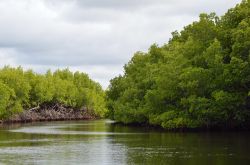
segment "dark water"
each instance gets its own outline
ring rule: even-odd
[[[237,165],[250,164],[250,133],[245,132],[229,133],[172,133],[144,128],[119,126],[110,124],[109,120],[99,120],[97,121],[53,122],[6,126],[0,128],[0,164],[22,164],[26,165],[31,164],[54,164],[58,165],[79,164],[150,164],[154,165],[161,164],[186,164],[211,165],[215,164],[222,165],[239,164]]]

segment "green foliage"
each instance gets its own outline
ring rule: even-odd
[[[225,15],[220,18],[213,13],[200,15],[200,20],[193,23],[187,26],[180,32],[176,31],[172,33],[173,36],[165,46],[160,47],[155,44],[152,45],[147,53],[137,52],[124,68],[125,72],[123,76],[116,77],[110,81],[110,85],[107,91],[107,106],[109,110],[107,114],[111,118],[124,123],[144,123],[161,126],[167,129],[185,128],[218,127],[225,127],[229,128],[238,127],[248,127],[250,123],[250,41],[250,0],[245,0],[234,8],[229,10]]]
[[[44,75],[35,73],[31,70],[25,71],[20,67],[16,68],[12,68],[7,66],[0,70],[0,119],[7,118],[16,113],[23,111],[23,109],[29,109],[38,106],[42,104],[59,104],[76,109],[87,109],[89,113],[98,116],[103,117],[106,112],[105,94],[100,85],[89,78],[87,74],[77,72],[73,73],[69,71],[69,69],[62,70],[58,70],[53,73],[49,71]]]
[[[14,90],[16,97],[23,105],[25,107],[29,106],[29,93],[31,89],[30,85],[28,81],[25,77],[24,72],[21,67],[15,68],[11,68],[7,66],[8,67],[4,67],[0,72],[0,80],[9,87]]]
[[[19,101],[16,100],[16,96],[14,90],[9,87],[0,81],[0,118],[3,119],[7,118],[11,115],[18,112],[22,111],[22,108]]]

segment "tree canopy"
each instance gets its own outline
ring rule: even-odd
[[[225,128],[246,127],[250,127],[250,0],[244,0],[239,4],[230,10],[222,17],[218,17],[215,13],[207,14],[200,14],[200,19],[187,26],[180,32],[176,31],[172,33],[172,37],[169,42],[161,46],[153,44],[146,53],[141,52],[137,52],[129,62],[124,67],[124,74],[114,78],[110,81],[110,85],[107,91],[107,97],[108,117],[124,123],[143,123],[161,126],[166,129],[185,128],[206,128],[221,127]]]
[[[31,70],[25,71],[20,67],[14,68],[7,66],[0,70],[0,119],[5,119],[15,114],[43,104],[59,104],[76,109],[80,109],[84,108],[90,113],[97,116],[103,117],[106,112],[105,103],[105,93],[102,89],[100,85],[89,78],[87,74],[78,72],[73,73],[68,69],[60,70],[56,70],[53,74],[50,70],[45,74],[39,74],[35,73]]]

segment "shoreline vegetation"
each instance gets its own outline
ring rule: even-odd
[[[44,74],[35,73],[31,70],[24,71],[21,67],[14,68],[9,66],[6,66],[0,70],[0,121],[5,122],[22,122],[41,121],[54,120],[91,119],[103,117],[106,113],[105,94],[100,85],[89,78],[87,74],[78,72],[72,73],[69,69],[57,70],[53,73],[49,70]]]
[[[169,42],[161,46],[154,44],[150,47],[148,52],[139,52],[135,53],[131,60],[124,66],[124,74],[116,77],[110,81],[110,85],[106,93],[107,97],[108,117],[118,122],[129,124],[140,124],[158,126],[168,130],[183,129],[201,129],[208,130],[217,128],[220,129],[250,129],[250,0],[244,0],[233,8],[228,10],[225,15],[219,17],[214,13],[209,14],[201,13],[198,21],[184,27],[182,31],[177,31],[173,32]]]

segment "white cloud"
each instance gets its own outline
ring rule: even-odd
[[[241,0],[191,0],[187,1],[183,0],[128,0],[124,1],[110,0],[24,0],[20,1],[16,0],[0,0],[0,66],[9,64],[16,66],[21,65],[27,68],[32,68],[40,73],[50,68],[54,69],[68,67],[72,70],[78,70],[86,72],[94,79],[100,81],[104,88],[107,87],[109,79],[122,72],[122,66],[130,59],[134,52],[140,50],[145,52],[152,43],[157,43],[162,44],[168,41],[172,31],[181,29],[185,26],[198,18],[199,13],[204,12],[215,12],[221,15]]]

